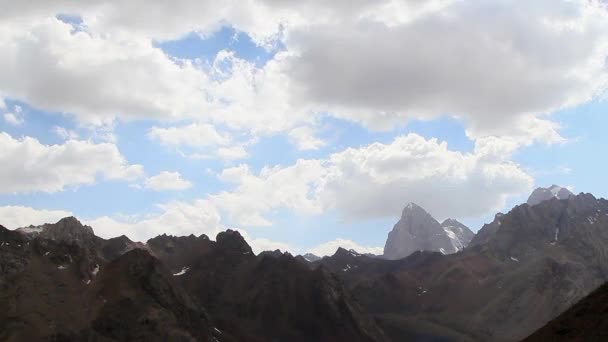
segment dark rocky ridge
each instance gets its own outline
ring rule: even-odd
[[[213,242],[204,235],[180,237],[162,235],[148,241],[146,245],[135,243],[123,236],[107,240],[95,236],[91,228],[83,225],[74,218],[66,218],[58,222],[27,230],[11,231],[0,226],[0,340],[99,341],[263,341],[278,340],[301,341],[385,341],[384,334],[334,275],[322,268],[312,270],[309,262],[286,253],[267,253],[256,257],[247,243],[237,231],[228,230],[219,234]]]

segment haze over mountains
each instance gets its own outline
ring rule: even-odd
[[[92,229],[71,216],[56,223],[10,230],[0,227],[0,340],[99,341],[160,340],[189,341],[511,341],[523,339],[562,313],[608,280],[608,201],[586,194],[572,195],[552,188],[536,190],[530,197],[533,204],[518,205],[506,214],[499,214],[476,235],[458,221],[449,219],[441,224],[418,205],[408,204],[387,239],[384,258],[339,248],[331,257],[296,256],[278,251],[255,254],[238,231],[227,230],[218,234],[214,241],[206,236],[158,236],[141,244],[123,236],[107,240],[95,236]],[[587,326],[587,320],[594,322],[602,308],[574,320],[560,318],[549,326]],[[585,336],[580,332],[559,335],[560,328],[544,328],[537,336]],[[533,200],[548,192],[553,195],[541,201]]]

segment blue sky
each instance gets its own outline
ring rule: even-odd
[[[8,55],[17,56],[25,51],[40,55],[30,60],[0,58],[2,69],[23,71],[12,84],[0,82],[0,127],[6,145],[0,155],[11,167],[3,174],[6,190],[0,193],[0,223],[12,228],[29,223],[39,224],[70,213],[80,218],[105,237],[121,233],[142,241],[161,231],[176,234],[213,234],[228,227],[241,229],[257,250],[272,248],[328,253],[338,245],[378,253],[404,205],[411,201],[419,203],[437,218],[455,217],[476,231],[498,213],[523,202],[534,187],[558,184],[601,197],[608,197],[608,186],[602,177],[608,167],[601,148],[608,145],[605,93],[606,68],[588,56],[606,57],[608,44],[596,34],[607,27],[604,8],[588,15],[555,11],[555,20],[573,20],[580,31],[556,33],[536,24],[542,6],[523,16],[507,8],[504,33],[487,32],[496,45],[467,48],[458,33],[434,44],[432,28],[443,12],[466,13],[471,16],[449,24],[458,29],[487,25],[483,9],[462,8],[456,3],[419,12],[394,7],[413,17],[376,33],[371,27],[355,45],[343,38],[359,33],[361,23],[341,22],[339,8],[323,8],[328,17],[316,16],[318,7],[286,8],[283,18],[265,11],[263,1],[254,10],[277,24],[272,26],[236,17],[195,16],[172,9],[166,13],[167,30],[145,24],[157,20],[158,8],[143,9],[142,25],[110,20],[101,8],[53,6],[23,14],[28,20],[7,22],[8,38],[0,38],[0,47],[15,41]],[[577,41],[578,51],[554,51],[568,56],[561,59],[518,42],[522,21],[530,31],[527,39],[551,46]],[[420,57],[407,48],[409,36],[419,30],[437,55]],[[442,45],[457,45],[453,58],[442,58]],[[375,20],[388,24],[390,17],[380,6]],[[512,51],[497,53],[494,47],[510,42]],[[21,32],[44,35],[27,43]],[[559,78],[553,73],[569,73],[575,76]],[[356,44],[369,45],[362,55]],[[51,70],[38,78],[36,70]],[[522,58],[514,70],[513,59]]]

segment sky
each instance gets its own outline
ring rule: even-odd
[[[408,202],[416,202],[439,220],[456,218],[476,231],[497,214],[524,202],[534,187],[556,184],[608,198],[606,146],[608,65],[608,10],[604,2],[587,0],[540,0],[519,4],[511,1],[317,0],[171,1],[0,1],[0,202],[0,224],[12,229],[56,221],[65,216],[76,216],[104,238],[124,235],[141,242],[159,234],[211,236],[227,228],[238,229],[257,252],[276,248],[296,253],[332,254],[338,246],[381,255],[387,235]]]

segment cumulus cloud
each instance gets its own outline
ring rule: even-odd
[[[480,216],[501,209],[509,197],[530,191],[534,180],[518,165],[508,160],[508,155],[503,154],[501,149],[480,148],[470,153],[449,150],[447,143],[425,138],[415,134],[397,137],[391,144],[374,143],[360,148],[350,148],[334,154],[323,160],[298,160],[294,165],[282,167],[265,167],[256,175],[246,165],[225,169],[219,176],[220,180],[235,185],[234,189],[210,195],[209,199],[239,224],[260,225],[271,225],[265,215],[278,208],[286,208],[299,213],[316,214],[335,209],[347,220],[397,216],[407,202],[416,202],[438,218],[454,217],[459,218]]]
[[[4,113],[3,117],[5,122],[11,125],[16,126],[22,125],[24,123],[24,119],[22,111],[22,108],[19,106],[15,106],[13,112],[10,112]],[[0,109],[4,108],[2,107],[3,103],[1,104],[0,105]]]
[[[124,119],[158,119],[171,120],[198,113],[205,108],[204,86],[207,82],[205,73],[201,72],[190,62],[172,60],[159,49],[153,46],[153,41],[134,37],[109,39],[109,37],[79,30],[55,18],[41,18],[35,21],[27,22],[8,20],[0,26],[0,48],[3,52],[0,56],[0,91],[10,97],[24,101],[34,106],[48,111],[70,113],[83,123],[100,124],[110,122],[117,117]]]
[[[168,128],[153,127],[147,135],[152,139],[157,140],[162,144],[172,146],[208,147],[211,146],[224,145],[230,142],[229,137],[217,131],[214,125],[194,123],[189,125],[180,127],[166,127]]]
[[[541,0],[523,7],[499,0],[486,2],[366,0],[348,1],[226,1],[219,5],[208,1],[181,0],[171,6],[159,1],[132,1],[126,4],[108,0],[100,2],[5,3],[1,28],[0,93],[48,110],[71,113],[81,121],[98,123],[116,119],[194,120],[199,125],[218,124],[255,134],[285,134],[301,149],[317,149],[323,143],[306,129],[321,113],[359,123],[373,129],[392,128],[414,118],[431,119],[447,115],[463,119],[470,137],[501,136],[526,136],[523,142],[539,140],[551,143],[562,139],[547,114],[558,109],[583,103],[604,91],[607,83],[606,59],[608,43],[608,22],[605,8],[599,2]],[[246,33],[261,45],[281,42],[282,50],[262,66],[235,57],[233,52],[221,51],[209,66],[168,57],[153,42],[177,38],[194,31],[207,36],[226,24]],[[53,17],[66,12],[80,17],[83,23],[73,26]]]
[[[61,210],[51,210],[37,209],[25,206],[0,206],[0,225],[10,229],[14,229],[31,225],[41,225],[45,223],[54,223],[65,217],[72,216],[72,212]]]
[[[321,257],[324,256],[331,256],[336,252],[339,247],[341,247],[347,250],[353,249],[357,252],[362,254],[369,253],[376,255],[383,255],[383,247],[369,247],[363,246],[351,240],[339,238],[334,240],[323,243],[308,250],[308,252]]]
[[[84,221],[89,225],[93,227],[97,235],[106,238],[116,237],[123,234],[136,241],[146,241],[151,238],[164,233],[175,235],[188,235],[192,234],[196,235],[205,234],[213,238],[221,231],[226,228],[222,227],[220,215],[213,204],[206,200],[196,200],[191,202],[174,202],[161,205],[158,206],[158,212],[149,215],[145,217],[135,217],[133,218],[104,216]]]
[[[289,131],[288,136],[291,142],[301,150],[316,150],[325,145],[325,142],[321,139],[315,137],[315,133],[313,129],[309,127],[303,126],[292,129],[293,130]]]
[[[16,139],[4,132],[0,132],[0,162],[3,166],[0,170],[0,192],[7,193],[18,193],[40,191],[50,193],[60,191],[67,187],[92,184],[101,176],[107,180],[133,180],[143,175],[143,167],[139,165],[130,165],[114,144],[106,143],[95,144],[87,141],[69,140],[63,144],[51,145],[46,145],[31,137]]]
[[[456,1],[411,20],[395,21],[379,13],[368,20],[359,20],[341,25],[330,24],[293,29],[286,44],[299,53],[287,61],[295,97],[303,102],[314,102],[325,107],[336,116],[356,121],[373,128],[387,128],[411,118],[434,118],[444,115],[456,116],[466,121],[471,136],[522,134],[535,134],[534,129],[525,126],[523,118],[537,118],[554,110],[588,101],[606,86],[606,57],[608,22],[605,9],[588,1],[539,1],[523,7],[500,1],[476,2]],[[487,13],[501,13],[496,16]]]
[[[281,207],[295,211],[309,214],[320,213],[321,209],[315,201],[311,199],[311,189],[324,173],[320,161],[314,160],[298,160],[294,165],[286,167],[265,167],[257,175],[252,173],[248,166],[243,164],[239,166],[223,170],[219,177],[222,181],[236,184],[236,188],[230,191],[223,191],[215,194],[209,195],[209,199],[228,215],[236,224],[252,226],[265,226],[272,225],[263,215],[276,208]]]
[[[52,132],[56,134],[59,137],[65,140],[79,139],[79,136],[77,132],[73,130],[67,129],[64,127],[59,126],[55,126],[54,128],[53,126]]]
[[[148,178],[145,181],[144,187],[156,191],[171,191],[184,190],[188,189],[192,187],[192,183],[190,181],[183,179],[180,173],[178,172],[163,171],[156,175]]]

